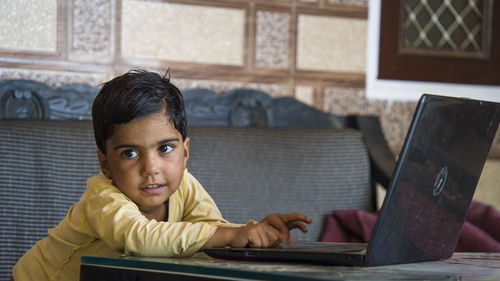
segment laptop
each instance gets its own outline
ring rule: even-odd
[[[486,101],[424,94],[419,101],[393,173],[392,179],[379,214],[369,243],[299,242],[289,245],[284,243],[278,248],[216,248],[204,249],[205,253],[215,258],[325,264],[351,266],[369,266],[440,260],[449,258],[453,253],[460,235],[474,192],[500,121],[500,104]]]

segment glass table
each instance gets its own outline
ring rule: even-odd
[[[173,279],[186,280],[284,280],[288,281],[299,280],[500,280],[500,253],[456,253],[449,259],[441,261],[371,267],[352,267],[281,263],[272,262],[238,261],[231,261],[212,258],[202,252],[190,258],[158,258],[125,256],[118,258],[90,256],[82,257],[80,281],[101,280],[169,280]]]

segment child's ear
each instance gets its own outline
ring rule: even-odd
[[[97,151],[98,161],[99,159],[100,168],[104,175],[105,175],[109,178],[112,179],[108,161],[106,156],[102,151],[98,149]]]
[[[189,151],[190,139],[189,137],[185,137],[187,138],[185,139],[183,144],[184,146],[184,166],[186,167],[188,159],[189,159]]]

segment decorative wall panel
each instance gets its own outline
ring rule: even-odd
[[[57,36],[58,4],[58,0],[18,0],[14,1],[0,1],[0,49],[7,49],[21,51],[47,52],[54,53],[57,51]]]
[[[286,13],[282,13],[265,11],[257,11],[257,35],[256,40],[255,63],[256,66],[276,68],[287,68],[288,64],[290,23],[290,14]]]
[[[255,64],[260,67],[283,68],[287,68],[288,66],[289,43],[290,23],[291,16],[287,13],[264,11],[257,11],[256,16],[256,47]]]
[[[130,0],[124,0],[122,4],[121,19],[121,48],[123,57],[136,57],[187,62],[242,66],[244,61],[245,9],[225,8],[168,3],[164,2],[154,2]]]
[[[364,73],[366,64],[366,31],[367,29],[366,20],[362,19],[334,17],[307,15],[298,15],[297,55],[297,68],[305,70],[331,71],[344,72]]]
[[[73,7],[72,12],[73,16],[72,21],[72,52],[76,54],[88,54],[107,55],[111,54],[111,39],[112,9],[111,0],[73,0]]]

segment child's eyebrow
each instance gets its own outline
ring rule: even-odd
[[[162,140],[156,143],[159,145],[162,144],[169,142],[176,142],[180,141],[179,138],[169,138]]]
[[[129,144],[121,144],[116,146],[112,149],[117,150],[123,148],[136,148],[140,147],[139,145]],[[178,138],[167,138],[162,140],[161,140],[157,142],[157,145],[159,145],[170,142],[177,142],[181,140]]]

